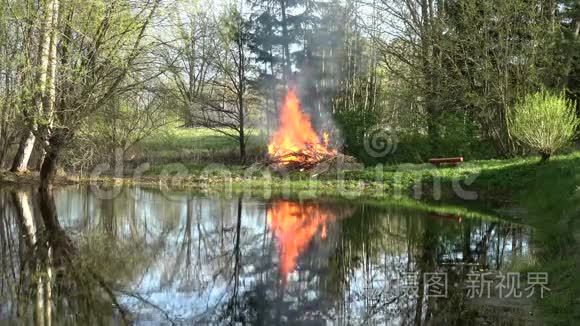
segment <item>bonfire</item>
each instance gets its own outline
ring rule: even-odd
[[[339,154],[337,150],[332,148],[329,144],[330,136],[328,132],[323,132],[321,136],[316,132],[308,115],[303,112],[295,89],[290,89],[281,108],[279,118],[279,127],[271,139],[268,147],[269,165],[276,168],[293,169],[303,170],[318,167],[322,163],[334,164],[339,158],[342,162],[346,156]]]

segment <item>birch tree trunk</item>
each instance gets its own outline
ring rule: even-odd
[[[47,97],[47,87],[52,95],[52,103],[54,103],[55,91],[54,79],[56,70],[55,64],[57,35],[56,34],[56,25],[58,17],[59,0],[48,0],[46,4],[42,25],[42,36],[40,41],[38,75],[34,98],[35,110],[35,114],[42,114],[45,109],[44,105]],[[12,172],[22,172],[28,169],[28,163],[32,153],[36,139],[35,133],[38,129],[37,119],[31,116],[31,130],[24,135],[21,141],[11,169]],[[49,70],[51,54],[53,54],[52,66]],[[46,109],[51,110],[54,108],[49,105]],[[51,78],[47,78],[50,72]],[[47,85],[50,82],[51,86]]]
[[[34,145],[36,139],[32,131],[27,131],[22,139],[20,143],[15,157],[11,168],[11,172],[22,172],[27,170],[28,164]]]
[[[53,1],[48,5],[53,7],[46,9],[52,12],[50,25],[50,29],[48,31],[49,37],[46,39],[49,41],[48,54],[47,78],[45,87],[46,87],[45,91],[42,97],[42,106],[48,118],[47,124],[45,128],[46,139],[41,139],[41,152],[37,164],[37,170],[40,170],[46,154],[45,148],[49,145],[46,140],[50,135],[53,124],[53,116],[55,111],[56,93],[56,79],[57,57],[58,34],[57,29],[59,14],[59,0],[51,0]]]

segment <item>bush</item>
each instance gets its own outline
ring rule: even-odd
[[[564,93],[553,93],[543,90],[543,91],[528,95],[520,102],[516,105],[509,120],[509,130],[511,134],[519,143],[528,148],[539,152],[542,157],[542,161],[546,161],[550,156],[563,147],[569,144],[574,139],[580,122],[576,115],[574,102],[566,98]]]

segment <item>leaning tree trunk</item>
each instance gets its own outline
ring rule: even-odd
[[[49,148],[46,154],[41,167],[40,174],[40,187],[41,191],[45,191],[52,188],[52,185],[55,179],[58,160],[59,153],[58,152],[59,150],[53,148]]]
[[[33,150],[36,138],[32,132],[33,131],[28,131],[23,137],[19,145],[18,150],[14,159],[13,164],[11,168],[11,172],[21,172],[27,170],[29,160]]]
[[[66,136],[60,133],[55,133],[50,136],[48,141],[48,145],[46,149],[46,154],[41,167],[40,172],[40,190],[43,191],[50,190],[52,187],[55,178],[60,154],[65,143]]]

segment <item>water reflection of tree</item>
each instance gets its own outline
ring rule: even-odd
[[[14,293],[1,293],[11,305],[18,307],[11,313],[10,319],[22,321],[28,320],[27,324],[46,325],[67,323],[84,324],[109,324],[115,321],[131,324],[131,315],[119,301],[119,292],[115,284],[119,275],[108,269],[109,264],[95,264],[91,257],[86,257],[85,247],[79,246],[80,241],[73,241],[61,226],[57,214],[52,192],[52,191],[33,193],[19,191],[12,193],[9,204],[3,196],[3,223],[9,217],[19,233],[8,237],[2,236],[3,241],[11,240],[19,246],[19,257],[6,265],[13,271]],[[3,255],[13,256],[10,248],[3,247]],[[108,259],[107,263],[114,262]]]
[[[297,269],[286,282],[287,275],[281,274],[276,263],[279,247],[276,239],[269,229],[264,228],[263,233],[252,237],[244,236],[244,220],[238,213],[238,235],[236,239],[253,239],[235,246],[234,253],[238,267],[233,270],[241,271],[233,275],[231,295],[224,305],[216,307],[220,317],[219,323],[252,325],[315,324],[324,323],[329,317],[332,306],[328,297],[320,296],[320,289],[321,275],[328,272],[328,258],[325,254],[332,254],[332,241],[325,241],[320,234],[313,238],[307,251],[302,253]],[[350,207],[333,208],[335,218],[344,218],[351,214]],[[333,225],[329,225],[326,233],[332,236],[338,232]],[[331,208],[324,206],[325,211]],[[312,204],[307,207],[312,210]]]
[[[501,231],[515,228],[500,223],[475,220],[459,222],[460,217],[439,216],[427,216],[423,213],[394,210],[378,210],[371,207],[359,207],[351,218],[345,219],[331,226],[327,240],[312,243],[310,250],[313,254],[304,254],[301,258],[296,277],[284,285],[273,271],[275,267],[268,263],[274,253],[270,251],[265,255],[254,247],[242,249],[242,265],[254,271],[237,276],[243,281],[252,280],[251,284],[240,291],[237,287],[231,291],[234,295],[221,312],[223,321],[254,325],[320,323],[332,320],[339,324],[383,324],[387,323],[424,325],[429,324],[452,324],[472,320],[477,317],[469,311],[462,286],[466,274],[475,263],[481,269],[491,265],[500,266],[506,257],[497,254],[498,245],[506,250],[507,236],[514,233]],[[423,278],[419,276],[417,296],[403,296],[398,283],[402,273],[412,271],[422,273],[448,272],[448,298],[440,299],[428,297],[423,288]],[[520,237],[518,246],[509,249],[511,254],[516,253],[522,242]],[[273,247],[273,240],[261,247]]]
[[[502,223],[473,220],[463,220],[459,217],[441,216],[427,216],[423,213],[393,210],[378,210],[361,207],[352,218],[341,222],[342,237],[338,243],[331,263],[332,267],[326,289],[331,296],[338,298],[336,320],[344,324],[383,324],[388,322],[396,324],[452,324],[469,321],[471,317],[462,287],[467,272],[476,266],[484,269],[492,265],[499,268],[512,255],[520,253],[523,246],[522,229]],[[445,272],[448,276],[448,298],[443,299],[427,298],[423,288],[423,277],[418,277],[417,296],[409,296],[396,287],[402,279],[400,274],[411,271],[422,273]]]
[[[465,317],[457,312],[465,306],[462,296],[456,294],[447,300],[426,299],[424,293],[411,299],[400,295],[395,282],[403,271],[441,271],[453,266],[472,264],[492,267],[501,266],[513,251],[521,251],[525,242],[521,234],[500,223],[465,220],[459,223],[455,217],[431,216],[411,211],[334,204],[330,206],[340,218],[327,226],[327,238],[316,235],[299,259],[297,268],[285,284],[281,279],[277,259],[277,240],[269,229],[265,213],[268,208],[261,202],[243,198],[225,199],[199,197],[184,193],[167,200],[156,190],[136,189],[121,194],[109,203],[78,192],[59,194],[60,221],[55,214],[40,214],[41,208],[37,193],[27,200],[0,199],[13,206],[12,214],[3,209],[0,224],[2,251],[2,284],[30,282],[20,294],[20,301],[11,299],[4,301],[24,303],[35,296],[36,267],[20,267],[30,263],[25,258],[34,247],[25,243],[26,228],[19,227],[27,218],[17,218],[14,207],[28,201],[36,227],[44,230],[36,235],[50,246],[53,257],[71,257],[51,264],[54,274],[51,282],[53,307],[60,307],[52,314],[84,315],[86,321],[107,323],[124,309],[135,319],[148,318],[161,322],[168,319],[187,324],[244,324],[253,325],[323,323],[330,319],[338,324],[417,323],[451,323]],[[2,297],[17,298],[4,286]],[[34,255],[34,263],[41,267],[41,256]],[[44,207],[43,211],[54,212],[54,207]],[[110,306],[117,299],[117,309]],[[187,311],[183,316],[176,311]]]
[[[2,255],[11,259],[2,263],[3,269],[7,267],[11,269],[11,273],[2,276],[11,276],[10,278],[2,277],[3,286],[7,281],[9,287],[2,286],[2,290],[11,289],[10,293],[2,292],[3,302],[7,299],[15,309],[12,315],[25,315],[30,318],[29,323],[41,325],[50,324],[52,304],[52,276],[53,270],[49,261],[51,252],[42,249],[37,237],[37,222],[34,218],[28,194],[24,192],[14,192],[10,197],[5,192],[2,197],[2,208],[12,203],[13,207],[12,214],[6,209],[2,209],[3,229],[15,232],[15,234],[2,233],[3,244],[12,244],[13,246],[2,246],[3,250]],[[13,301],[9,298],[22,298],[26,296],[32,305],[25,301],[15,300]],[[14,252],[14,246],[18,246],[18,253]]]
[[[362,207],[358,209],[352,218],[342,221],[341,225],[342,235],[331,263],[333,267],[326,283],[330,286],[326,289],[332,297],[338,298],[336,319],[343,324],[381,323],[398,318],[409,319],[412,314],[412,306],[404,305],[399,292],[394,281],[400,279],[401,272],[413,270],[414,266],[413,256],[417,249],[417,239],[420,233],[419,219],[409,214],[402,215],[398,212],[378,212],[371,207]],[[359,306],[352,302],[360,302]]]

